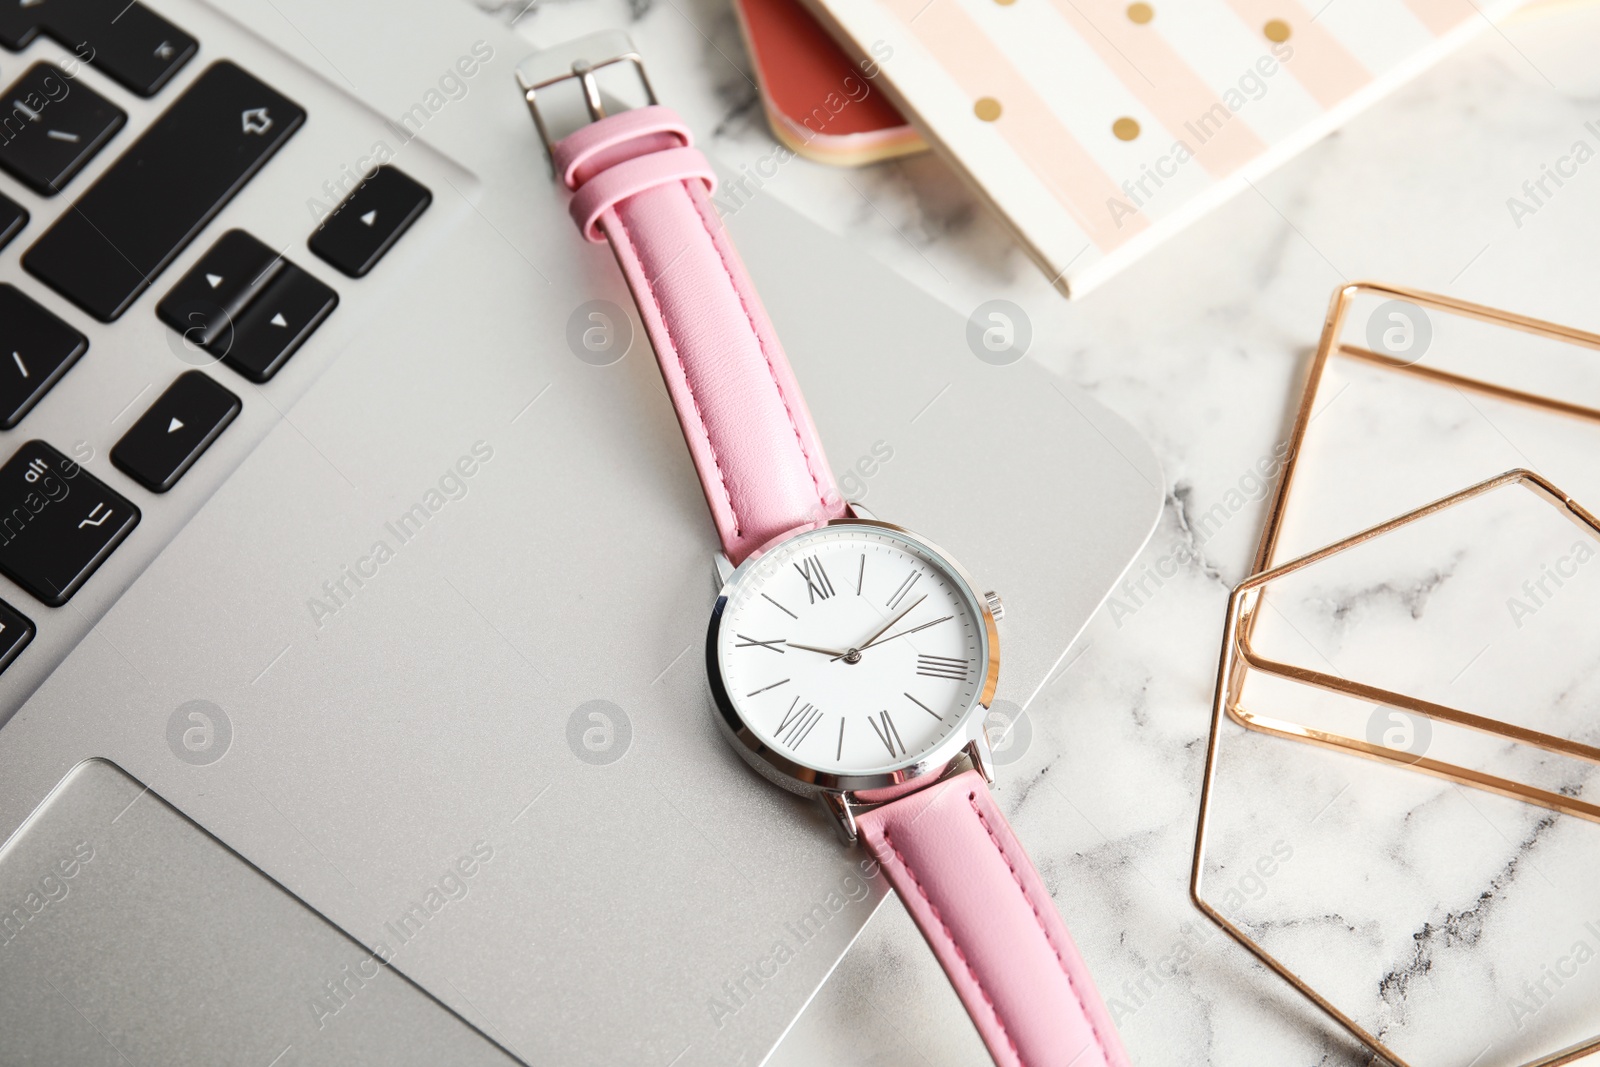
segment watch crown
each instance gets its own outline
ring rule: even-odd
[[[999,622],[1004,616],[1004,608],[1000,596],[995,591],[988,591],[983,594],[984,601],[993,618]]]

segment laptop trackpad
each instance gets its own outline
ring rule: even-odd
[[[142,785],[107,760],[89,760],[75,767],[0,852],[0,1026],[7,1064],[211,1064],[226,1062],[265,1065],[376,1063],[510,1064],[515,1062],[488,1039]]]

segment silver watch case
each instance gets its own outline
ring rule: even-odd
[[[922,778],[929,785],[949,772],[964,756],[991,781],[988,739],[984,729],[986,715],[995,693],[999,671],[999,637],[989,599],[979,593],[974,580],[948,553],[918,534],[896,525],[863,516],[859,508],[856,515],[795,529],[756,552],[728,573],[726,557],[719,557],[719,572],[723,579],[710,619],[706,648],[707,675],[718,712],[717,719],[730,743],[756,770],[773,783],[793,793],[820,800],[839,819],[844,837],[854,838],[850,807],[858,802],[856,793],[890,789]],[[719,633],[725,609],[732,593],[760,558],[789,540],[824,526],[840,525],[880,528],[911,539],[944,563],[965,583],[981,613],[986,632],[988,655],[978,700],[966,713],[962,724],[920,760],[891,771],[871,774],[843,775],[820,771],[803,765],[768,747],[747,725],[727,693],[717,653]]]

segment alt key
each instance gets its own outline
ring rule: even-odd
[[[141,517],[137,508],[62,453],[40,439],[25,442],[0,469],[0,571],[49,607],[63,606],[136,526]]]

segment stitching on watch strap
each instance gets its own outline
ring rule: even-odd
[[[1104,1061],[1112,1061],[1093,1017],[1079,992],[1058,946],[1003,844],[994,831],[977,801],[977,792],[973,790],[968,793],[969,804],[1008,868],[1017,886],[1052,950],[1085,1020]]]
[[[818,502],[824,513],[827,508],[827,501],[811,455],[805,446],[804,438],[790,402],[779,380],[764,338],[754,319],[743,292],[736,281],[723,249],[711,227],[702,198],[696,198],[685,183],[679,183],[691,200],[733,291],[737,298],[766,364],[770,378],[784,408],[808,473],[811,479]]]
[[[649,273],[644,267],[636,246],[617,205],[608,209],[603,217],[616,219],[621,240],[629,256],[639,267],[638,272],[661,324],[664,337],[683,378],[685,391],[689,397],[700,437],[704,440],[716,471],[718,484],[733,520],[736,536],[742,535],[742,526],[717,451],[708,431],[704,418],[677,345],[671,335],[670,327],[662,309]],[[679,182],[679,187],[688,195],[685,183]]]
[[[981,980],[948,926],[941,917],[937,907],[919,880],[915,871],[892,841],[890,830],[886,825],[881,831],[883,840],[926,904],[934,920],[938,922],[945,939],[965,967],[974,984],[993,1015],[996,1024],[1014,1055],[1021,1061],[1020,1051],[1007,1029],[998,1009],[983,986]]]

